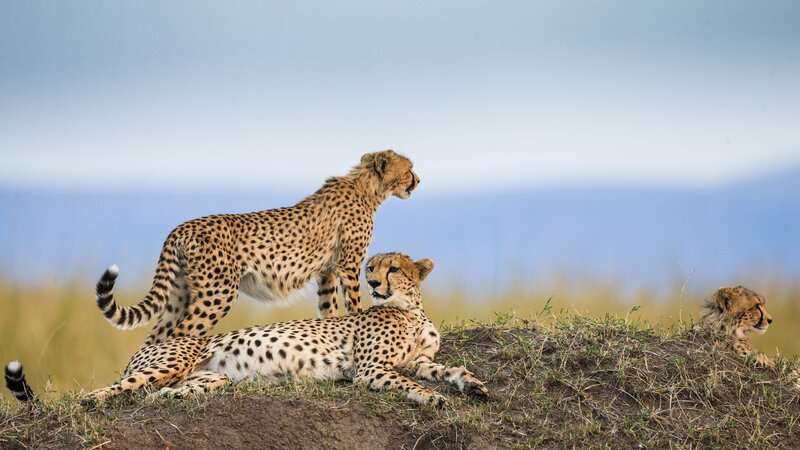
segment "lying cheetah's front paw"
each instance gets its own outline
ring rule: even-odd
[[[475,396],[481,398],[486,398],[488,395],[488,390],[483,383],[478,379],[470,372],[467,371],[462,380],[462,387],[461,391],[465,394]]]
[[[437,408],[442,408],[446,405],[447,401],[446,397],[440,394],[436,393],[429,398],[429,404]]]
[[[465,381],[464,386],[463,392],[468,395],[474,396],[479,398],[484,399],[488,397],[488,390],[483,383],[476,379],[474,380],[469,380]]]

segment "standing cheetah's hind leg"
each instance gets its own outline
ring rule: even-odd
[[[179,260],[179,270],[173,283],[173,287],[169,295],[163,310],[158,316],[155,324],[149,335],[141,347],[164,342],[174,333],[176,326],[183,318],[191,300],[185,269],[187,261],[183,258]]]
[[[239,294],[239,281],[242,275],[229,258],[221,256],[216,259],[214,268],[201,258],[189,259],[189,267],[186,278],[188,283],[189,296],[189,304],[180,322],[176,325],[173,337],[188,336],[200,337],[205,335],[231,310],[231,305],[237,298]]]

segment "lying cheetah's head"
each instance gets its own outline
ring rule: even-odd
[[[386,253],[373,256],[366,263],[366,278],[371,291],[373,302],[376,306],[391,306],[406,309],[421,307],[420,294],[420,284],[433,269],[433,261],[429,259],[423,259],[416,262],[406,255],[399,253]]]
[[[719,288],[704,306],[703,319],[715,325],[722,331],[739,339],[745,339],[745,333],[752,332],[765,333],[772,319],[765,307],[765,298],[742,286]]]
[[[393,195],[403,199],[407,199],[420,182],[420,179],[412,169],[413,165],[409,159],[390,150],[371,153],[363,155],[361,159],[361,165],[373,170],[377,174],[382,191],[388,197]]]

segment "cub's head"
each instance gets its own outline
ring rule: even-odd
[[[722,330],[740,339],[745,339],[745,333],[752,332],[765,333],[772,319],[765,307],[765,298],[742,286],[719,288],[704,306],[704,320],[717,325]]]
[[[391,306],[403,309],[421,308],[420,289],[421,283],[432,270],[434,265],[432,260],[426,259],[415,261],[405,254],[397,253],[386,253],[373,256],[366,262],[366,276],[374,306]]]
[[[362,156],[360,165],[366,169],[373,171],[376,174],[381,186],[381,190],[387,197],[393,195],[403,199],[407,199],[420,182],[420,179],[412,169],[413,165],[409,159],[390,150],[380,151],[381,152],[368,153]]]

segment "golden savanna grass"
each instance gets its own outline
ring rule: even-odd
[[[145,338],[148,328],[125,331],[115,330],[104,320],[94,304],[93,286],[83,283],[27,287],[0,281],[0,364],[17,358],[25,366],[29,381],[37,393],[47,391],[60,393],[79,390],[89,390],[106,385],[116,379],[130,357]],[[547,322],[560,315],[576,314],[588,317],[615,316],[653,325],[668,331],[682,322],[697,321],[701,302],[709,293],[684,292],[681,285],[659,295],[644,291],[623,298],[612,285],[593,284],[589,286],[563,281],[539,289],[533,293],[510,289],[501,295],[490,296],[470,295],[456,288],[432,290],[424,292],[425,309],[435,323],[449,325],[473,321],[491,322],[499,315],[512,315],[524,320]],[[752,287],[767,298],[767,307],[776,320],[765,335],[754,337],[754,346],[771,355],[793,356],[800,354],[800,345],[793,332],[796,317],[800,317],[800,284],[778,280]],[[239,301],[214,332],[220,332],[252,325],[316,316],[316,298],[300,298],[288,307],[271,307],[246,299]],[[134,290],[116,290],[116,299],[120,304],[127,305],[140,301],[145,287]]]

